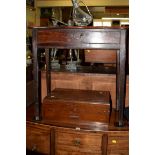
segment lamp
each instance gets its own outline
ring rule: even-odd
[[[91,14],[88,8],[84,3],[85,2],[80,1],[78,4],[77,0],[72,0],[73,8],[73,13],[72,17],[73,15],[73,20],[75,24],[75,25],[80,26],[85,26],[89,25],[92,21],[92,19],[93,19]],[[88,13],[84,12],[80,7],[79,4],[80,2],[84,4],[87,9]]]

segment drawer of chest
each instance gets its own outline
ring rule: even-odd
[[[56,153],[56,155],[101,155],[101,153],[96,153],[90,152],[86,153],[88,152],[82,152],[84,153],[80,152],[67,151],[61,150],[57,150]]]
[[[114,151],[108,151],[107,155],[129,155],[129,150],[116,150]]]
[[[113,133],[108,136],[108,150],[128,150],[129,148],[129,139],[128,132],[117,132],[119,133],[115,132],[117,133]]]
[[[124,149],[122,150],[126,149],[124,150],[129,149],[129,144],[128,137],[121,136],[119,137],[108,137],[108,149]]]
[[[93,151],[95,155],[96,152],[96,154],[101,152],[102,135],[98,133],[92,133],[84,131],[77,131],[71,130],[67,129],[69,130],[56,130],[55,140],[56,142],[56,150],[73,151],[77,152],[78,151],[88,153],[92,153]]]
[[[50,153],[50,129],[45,127],[41,128],[43,127],[40,128],[40,126],[35,124],[36,125],[27,125],[26,128],[26,147],[27,149],[32,151],[41,153],[49,155]]]

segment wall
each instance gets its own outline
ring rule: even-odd
[[[81,73],[70,73],[56,72],[52,72],[51,77],[51,86],[52,90],[56,88],[61,88],[76,89],[93,90],[110,91],[112,102],[112,107],[115,108],[116,108],[116,75],[112,74],[99,74]],[[47,95],[46,90],[46,76],[45,72],[42,72],[41,75],[41,88],[42,100]],[[126,84],[126,91],[125,106],[128,107],[129,105],[129,79],[127,75]]]
[[[30,7],[27,6],[26,9],[26,25],[27,31],[31,37],[32,33],[31,30],[28,28],[30,27],[34,25],[35,25],[36,19],[36,13],[34,8]]]
[[[89,6],[129,6],[129,0],[83,0],[86,5]],[[36,6],[39,7],[43,7],[58,6],[72,6],[71,0],[36,0]]]

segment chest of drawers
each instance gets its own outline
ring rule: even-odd
[[[128,131],[104,131],[106,132],[100,131],[84,130],[82,129],[68,128],[52,126],[47,125],[38,123],[30,122],[28,120],[27,125],[26,140],[26,144],[27,150],[33,151],[29,154],[32,155],[38,153],[44,155],[129,155],[129,148]]]

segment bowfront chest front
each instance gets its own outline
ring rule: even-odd
[[[123,115],[125,98],[125,75],[126,41],[126,29],[122,28],[85,27],[54,27],[50,28],[42,27],[33,28],[33,65],[34,83],[35,103],[27,108],[26,141],[27,155],[31,154],[60,155],[129,155],[128,125],[128,121],[125,120]],[[89,89],[89,86],[85,89],[77,89],[75,82],[70,81],[72,88],[68,85],[68,88],[60,87],[52,89],[52,75],[50,61],[51,58],[49,48],[66,49],[94,49],[101,50],[99,49],[111,50],[116,53],[117,57],[116,88],[116,105],[113,109],[110,91]],[[42,99],[41,96],[41,70],[39,67],[39,48],[44,48],[46,56],[46,97]],[[89,80],[86,82],[89,84]]]

